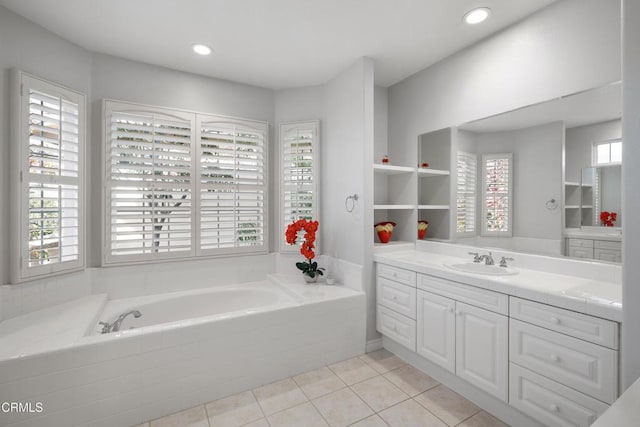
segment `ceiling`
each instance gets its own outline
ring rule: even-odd
[[[0,4],[70,41],[89,50],[188,72],[275,89],[322,84],[364,55],[373,58],[376,64],[376,85],[389,86],[459,50],[521,19],[556,0],[219,0],[0,0]],[[486,22],[474,26],[463,23],[462,18],[465,12],[477,6],[489,6],[493,13]],[[196,56],[189,48],[193,43],[203,43],[213,47],[214,53],[207,57]]]
[[[619,119],[622,114],[622,87],[621,82],[615,83],[525,107],[490,117],[460,125],[460,129],[479,133],[512,131],[558,121],[564,121],[567,128]]]

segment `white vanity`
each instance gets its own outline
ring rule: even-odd
[[[436,367],[432,375],[440,368],[544,425],[553,426],[589,426],[618,396],[619,333],[621,317],[621,274],[619,266],[506,252],[492,253],[497,267],[502,256],[516,258],[511,265],[514,274],[495,275],[466,273],[446,265],[472,263],[473,257],[465,254],[471,247],[432,242],[417,242],[415,250],[376,253],[377,329],[384,337],[385,344],[404,358],[429,361],[422,368]]]
[[[566,247],[565,254],[570,257],[574,258],[593,259],[603,261],[622,263],[621,229],[610,229],[606,227],[584,227],[582,228],[570,228],[566,229],[564,234]]]

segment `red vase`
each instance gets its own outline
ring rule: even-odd
[[[424,220],[420,220],[419,222],[418,220],[418,239],[424,239],[426,236],[428,225],[428,221]]]
[[[394,227],[396,226],[396,223],[389,221],[380,222],[375,225],[375,229],[377,233],[379,239],[381,243],[388,243],[392,235]]]

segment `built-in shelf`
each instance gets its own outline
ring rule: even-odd
[[[396,248],[399,246],[404,246],[411,247],[415,246],[415,242],[403,241],[388,241],[390,242],[386,243],[375,242],[374,245],[376,248],[380,247],[380,248],[384,247],[388,247],[392,246]]]
[[[581,208],[586,209],[591,209],[594,207],[591,205],[581,205],[583,206],[577,205],[567,205],[566,204],[565,209],[577,209]]]
[[[398,174],[411,173],[415,172],[416,168],[401,166],[382,164],[374,164],[373,166],[374,172],[386,175],[394,175]]]
[[[565,181],[565,186],[573,186],[580,187],[578,186],[587,187],[592,187],[592,184],[585,183],[581,184],[580,182],[569,181]]]
[[[433,169],[429,168],[418,168],[418,173],[420,177],[441,176],[446,176],[450,175],[450,171],[446,170]]]
[[[374,209],[377,210],[409,210],[414,209],[417,207],[415,205],[407,204],[393,204],[391,205],[374,205]]]
[[[418,209],[421,210],[449,210],[451,206],[447,205],[418,205]]]

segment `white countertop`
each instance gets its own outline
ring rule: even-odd
[[[564,236],[567,238],[577,238],[599,240],[616,241],[620,242],[622,239],[621,232],[614,230],[610,230],[606,227],[599,227],[603,230],[596,230],[590,231],[584,230],[577,228],[569,228],[565,229]]]
[[[638,379],[613,403],[611,407],[604,412],[595,422],[591,427],[637,427],[640,423],[640,379]]]
[[[395,252],[383,252],[374,254],[374,261],[462,283],[567,309],[619,322],[622,322],[622,287],[620,283],[599,280],[520,267],[514,264],[519,273],[515,275],[505,276],[492,276],[462,272],[450,269],[444,265],[471,261],[459,257],[419,250],[403,250]]]

